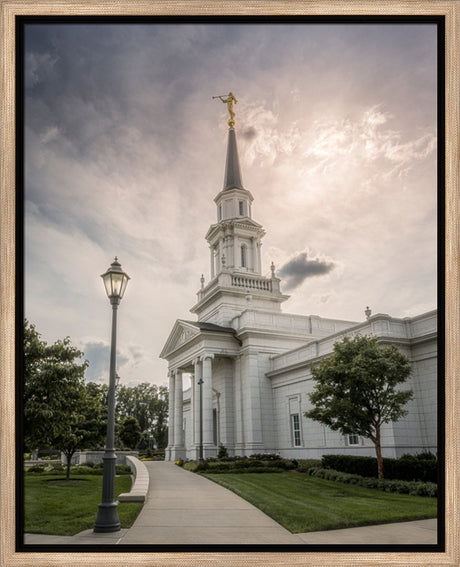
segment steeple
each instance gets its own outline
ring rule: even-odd
[[[227,190],[236,188],[239,189],[244,189],[243,185],[238,156],[235,129],[230,126],[228,134],[228,140],[226,164],[223,190]]]
[[[238,102],[230,92],[226,99],[222,96],[212,97],[218,98],[227,104],[230,117],[228,121],[229,131],[224,183],[223,188],[214,199],[217,207],[217,222],[211,225],[205,237],[209,245],[210,253],[210,282],[205,286],[202,278],[197,304],[190,311],[197,314],[199,321],[206,321],[221,325],[230,325],[233,318],[248,309],[249,302],[251,307],[271,311],[280,311],[280,304],[289,297],[282,294],[279,285],[280,281],[275,275],[273,265],[270,279],[262,275],[261,254],[262,239],[265,234],[263,227],[252,218],[252,206],[253,196],[243,185],[238,157],[235,128],[235,115],[232,104]]]

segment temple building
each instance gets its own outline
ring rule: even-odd
[[[407,404],[408,414],[398,422],[385,425],[382,430],[382,450],[385,457],[397,457],[404,453],[437,452],[437,311],[432,311],[415,317],[399,319],[385,314],[372,315],[367,308],[364,321],[349,321],[281,312],[281,304],[290,297],[283,294],[272,263],[270,277],[262,276],[261,243],[266,231],[253,218],[253,195],[243,184],[238,155],[232,99],[227,99],[230,114],[227,153],[223,189],[215,196],[216,220],[209,228],[205,237],[210,247],[210,282],[205,286],[203,275],[195,304],[190,310],[197,320],[177,320],[160,355],[169,365],[169,432],[166,460],[198,459],[201,451],[204,458],[216,456],[219,445],[224,445],[230,455],[250,455],[256,453],[277,453],[290,458],[317,458],[326,453],[344,453],[375,456],[374,447],[371,441],[355,435],[343,435],[305,417],[304,413],[312,407],[308,395],[313,389],[310,368],[312,364],[331,353],[335,342],[346,336],[363,335],[377,336],[381,344],[395,343],[411,360],[414,369],[406,385],[414,391],[413,399]],[[184,374],[191,382],[184,392]]]

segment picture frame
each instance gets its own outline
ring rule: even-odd
[[[454,0],[397,1],[389,0],[321,0],[279,0],[219,1],[183,0],[137,1],[95,0],[62,2],[51,0],[2,0],[1,5],[2,52],[2,133],[1,137],[0,272],[1,305],[0,310],[0,442],[0,542],[1,564],[7,567],[17,566],[86,565],[116,566],[126,564],[138,566],[222,565],[227,567],[301,565],[327,566],[422,565],[456,565],[460,563],[458,501],[459,479],[458,464],[460,455],[458,446],[460,385],[458,370],[460,366],[459,322],[460,316],[458,190],[459,160],[459,42],[460,4]],[[367,16],[376,15],[436,15],[445,17],[446,41],[445,63],[446,95],[445,151],[446,167],[445,223],[446,248],[445,253],[445,338],[445,410],[446,528],[444,553],[364,551],[352,548],[346,552],[291,551],[270,553],[246,552],[133,552],[93,553],[86,550],[80,553],[16,551],[15,506],[15,395],[14,378],[16,371],[15,347],[16,255],[17,240],[15,204],[16,165],[15,140],[15,16],[31,16],[170,16],[301,15]]]

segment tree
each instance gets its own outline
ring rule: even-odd
[[[157,446],[164,447],[167,445],[167,425],[168,403],[168,391],[167,387],[146,383],[142,383],[134,387],[122,386],[117,387],[116,408],[117,417],[120,420],[127,417],[135,417],[139,424],[141,430],[146,438],[151,436],[155,439]]]
[[[101,394],[96,385],[84,383],[84,373],[89,362],[81,360],[83,353],[71,345],[68,337],[49,346],[41,338],[35,327],[26,320],[24,327],[24,439],[27,446],[32,449],[38,447],[52,447],[60,450],[65,454],[67,462],[67,479],[70,474],[70,463],[74,452],[86,445],[96,445],[103,442],[105,427]]]
[[[138,422],[136,418],[132,417],[128,417],[123,419],[121,423],[119,434],[120,439],[127,448],[131,449],[135,449],[141,437],[141,429]]]
[[[79,399],[83,394],[84,384],[84,373],[88,365],[87,361],[81,361],[83,353],[71,345],[69,337],[57,341],[52,345],[48,345],[41,338],[35,327],[26,320],[24,327],[24,439],[27,446],[32,449],[53,446],[56,438],[65,432],[75,412],[75,408]]]
[[[67,427],[58,435],[54,441],[54,446],[64,453],[66,460],[66,475],[67,481],[70,477],[70,469],[72,457],[77,450],[85,448],[90,449],[98,448],[104,442],[107,422],[107,412],[102,402],[102,396],[103,392],[93,383],[86,383],[79,398],[74,400],[74,411],[67,424]]]
[[[357,434],[369,439],[374,443],[378,466],[378,477],[383,479],[383,459],[381,449],[381,427],[384,423],[395,422],[408,413],[403,407],[412,398],[413,392],[409,390],[400,390],[399,385],[405,382],[410,376],[411,368],[409,359],[400,352],[395,345],[379,346],[377,337],[357,336],[353,338],[347,337],[334,345],[333,354],[312,367],[312,377],[316,383],[313,391],[309,396],[314,407],[304,415],[344,434]]]

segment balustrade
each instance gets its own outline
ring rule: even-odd
[[[255,278],[247,276],[232,275],[231,285],[235,287],[242,287],[248,289],[253,289],[265,291],[272,292],[272,281],[264,278]]]

